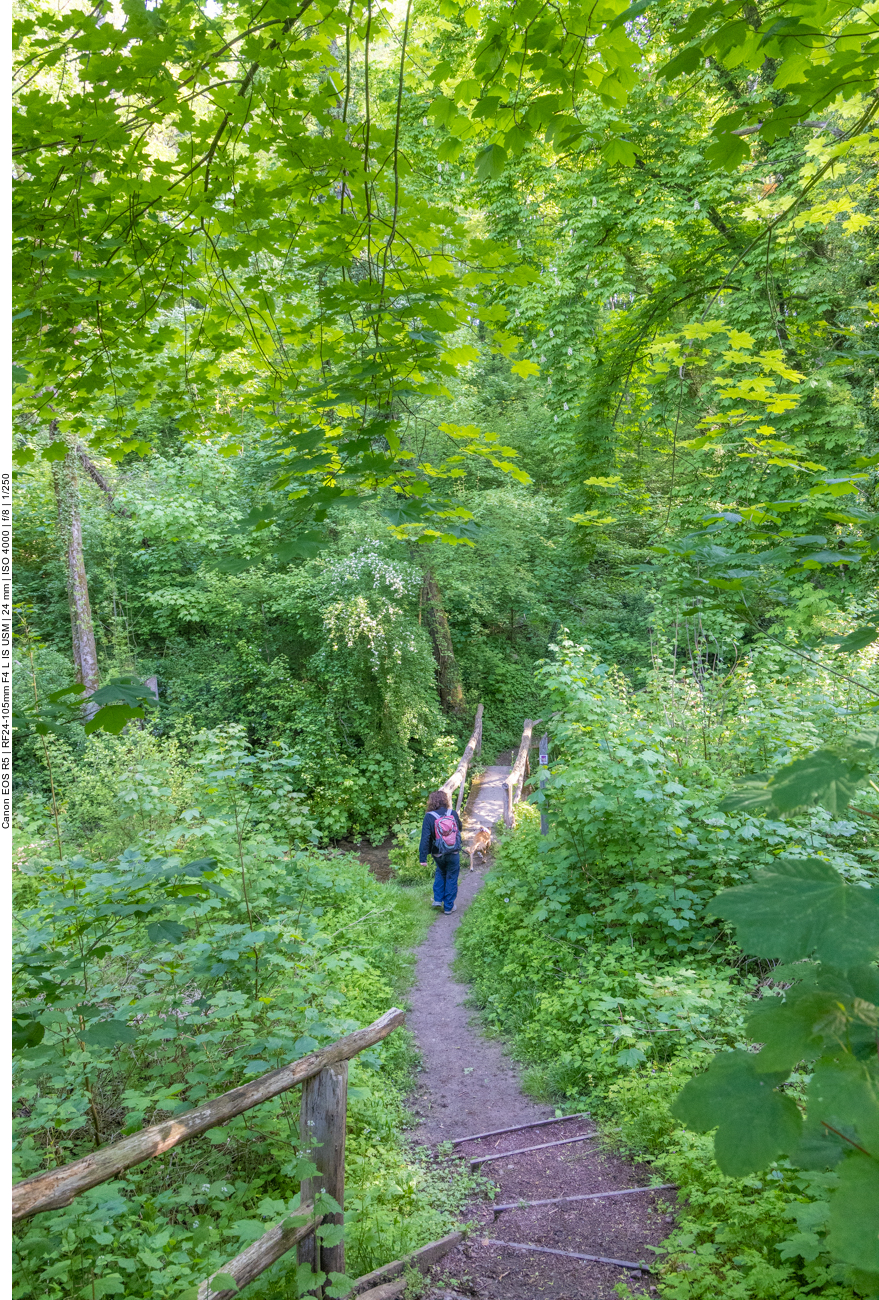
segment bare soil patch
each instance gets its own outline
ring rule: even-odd
[[[396,876],[396,872],[389,862],[389,853],[394,844],[393,837],[389,836],[383,843],[377,846],[372,845],[366,838],[356,842],[352,840],[345,839],[335,842],[333,847],[340,852],[357,854],[360,860],[380,882],[385,883]]]

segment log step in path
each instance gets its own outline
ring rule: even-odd
[[[590,1139],[597,1128],[586,1113],[554,1119],[552,1107],[535,1102],[523,1094],[517,1070],[497,1042],[485,1038],[469,1023],[473,1014],[466,1004],[468,989],[455,981],[451,967],[455,955],[454,936],[462,915],[483,884],[483,871],[461,873],[456,913],[437,916],[417,955],[416,980],[406,1021],[414,1033],[423,1059],[417,1092],[412,1104],[420,1122],[414,1139],[430,1147],[446,1140],[500,1186],[495,1208],[489,1201],[472,1205],[467,1214],[480,1226],[432,1268],[429,1300],[613,1300],[616,1284],[625,1279],[634,1293],[656,1292],[648,1269],[654,1257],[648,1246],[657,1244],[671,1227],[671,1208],[658,1188],[650,1187],[651,1173],[598,1150]],[[480,828],[492,829],[508,815],[510,766],[490,766],[475,782],[464,818],[465,846]]]

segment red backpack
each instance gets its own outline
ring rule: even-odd
[[[434,826],[434,838],[436,846],[435,853],[439,855],[460,850],[461,844],[460,833],[457,822],[450,811],[445,813],[432,812],[435,819]]]

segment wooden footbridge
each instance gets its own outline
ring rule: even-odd
[[[514,819],[514,807],[521,799],[525,780],[531,773],[530,752],[534,745],[533,732],[541,719],[525,720],[521,741],[514,763],[510,767],[494,766],[488,769],[503,787],[503,805],[502,820],[507,827],[512,827]],[[481,702],[477,709],[473,732],[455,770],[441,787],[451,799],[457,789],[456,811],[460,813],[464,802],[467,773],[475,754],[481,753],[483,709]],[[540,741],[540,765],[546,764],[548,736],[544,735]]]

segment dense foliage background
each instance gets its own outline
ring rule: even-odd
[[[405,995],[410,948],[428,921],[411,847],[424,796],[451,772],[481,701],[487,762],[517,744],[524,716],[546,718],[551,740],[548,837],[527,807],[463,928],[462,963],[489,1022],[511,1038],[539,1095],[606,1115],[624,1147],[681,1185],[685,1208],[660,1257],[659,1291],[670,1299],[875,1295],[879,1272],[866,1219],[844,1240],[829,1208],[852,1164],[767,1158],[743,1178],[720,1173],[711,1138],[682,1127],[675,1097],[716,1051],[749,1047],[748,1008],[791,985],[712,912],[714,896],[778,861],[823,860],[853,887],[877,887],[877,430],[876,6],[796,4],[470,5],[440,0],[399,7],[175,2],[77,8],[18,0],[15,403],[17,640],[15,1120],[20,1177],[65,1161],[364,1024]],[[277,1102],[21,1228],[15,1296],[191,1296],[202,1278],[289,1210],[305,1171],[288,1102]],[[471,1185],[424,1168],[406,1145],[403,1101],[414,1056],[399,1033],[354,1068],[348,1160],[351,1276],[441,1234],[461,1211]],[[394,838],[398,879],[381,886],[347,848]],[[876,1156],[876,1085],[843,1139]],[[296,1296],[308,1283],[282,1263],[252,1292]],[[808,1052],[778,1084],[802,1109],[812,1074]],[[861,984],[839,1037],[851,1051],[850,1023],[869,1025],[876,1001]]]

